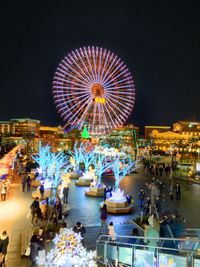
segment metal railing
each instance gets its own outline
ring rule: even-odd
[[[109,236],[101,235],[98,239],[96,243],[97,261],[98,262],[106,266],[126,266],[143,267],[147,266],[158,267],[164,266],[179,267],[200,267],[200,238],[190,238],[188,237],[183,239],[167,238],[159,238],[123,236],[117,236],[117,241],[111,241]]]

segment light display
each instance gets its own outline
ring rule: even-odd
[[[96,173],[98,178],[97,183],[97,184],[101,184],[101,177],[104,172],[111,168],[112,164],[112,162],[107,160],[107,159],[103,154],[100,154],[96,155],[96,158],[93,164],[94,164]]]
[[[53,85],[53,95],[55,103],[59,113],[65,122],[65,128],[76,128],[81,129],[86,121],[88,124],[88,131],[92,134],[103,134],[107,133],[112,129],[124,124],[131,112],[134,106],[135,94],[134,82],[130,73],[124,62],[113,53],[105,49],[91,46],[93,47],[85,47],[77,49],[68,54],[61,62],[57,68],[54,76]]]
[[[39,169],[38,169],[42,177],[40,178],[43,178],[48,181],[47,183],[49,187],[49,184],[51,180],[51,185],[53,188],[57,188],[61,180],[61,178],[68,170],[70,166],[71,165],[67,165],[68,161],[66,156],[65,156],[63,152],[55,153],[51,151],[51,147],[49,145],[43,146],[42,146],[40,142],[39,146],[39,150],[37,155],[32,157],[39,165]]]
[[[56,236],[53,241],[54,243],[54,248],[48,253],[47,254],[45,258],[41,258],[39,257],[37,258],[37,262],[39,265],[43,265],[48,267],[52,266],[65,267],[93,267],[97,266],[94,260],[96,252],[87,252],[85,248],[83,246],[81,242],[82,237],[81,236],[81,235],[73,232],[72,229],[66,229],[68,228],[64,229],[62,233],[57,235]]]
[[[136,161],[132,162],[130,158],[126,159],[127,158],[121,158],[121,157],[117,155],[113,158],[112,159],[112,168],[115,178],[115,185],[118,189],[120,182],[124,177],[133,167],[134,166],[136,166]]]
[[[81,131],[81,136],[83,139],[87,139],[91,137],[90,136],[86,126],[84,126],[82,133]]]

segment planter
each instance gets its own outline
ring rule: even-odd
[[[90,179],[85,178],[81,178],[81,176],[77,182],[76,180],[75,184],[78,186],[90,186],[90,185],[93,180],[91,177],[91,179],[89,178]]]
[[[90,187],[88,191],[85,191],[85,193],[87,196],[98,197],[103,197],[104,195],[104,188]]]
[[[109,201],[109,198],[104,201],[100,203],[100,207],[102,208],[105,203],[107,206],[107,212],[113,214],[127,214],[133,211],[133,203],[130,203],[130,205],[127,201],[119,202]]]

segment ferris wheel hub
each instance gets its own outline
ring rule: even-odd
[[[99,83],[94,83],[91,88],[92,95],[95,97],[103,97],[104,95],[104,87]]]

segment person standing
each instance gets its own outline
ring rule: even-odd
[[[33,224],[35,216],[36,214],[38,217],[40,208],[39,198],[37,196],[36,198],[32,203],[30,207],[32,215],[32,222],[31,220],[32,224]]]
[[[169,193],[170,199],[173,200],[174,196],[174,187],[175,186],[171,185],[168,191]]]
[[[0,237],[0,250],[2,254],[3,259],[2,262],[3,265],[1,266],[6,266],[5,261],[6,261],[7,249],[9,242],[9,238],[6,231],[3,231],[3,232]]]
[[[66,185],[63,189],[63,202],[66,204],[68,204],[68,197],[69,187],[67,186]]]
[[[1,201],[5,201],[6,199],[7,188],[6,184],[3,184],[1,190]]]
[[[114,222],[110,222],[108,228],[108,235],[111,236],[111,241],[115,241],[116,239],[116,234],[115,229],[113,223]]]
[[[82,241],[83,246],[84,244],[84,239],[83,238],[86,231],[85,228],[81,223],[82,222],[77,222],[73,229],[74,232],[78,234],[79,232],[82,238],[81,243]]]
[[[102,232],[103,228],[106,228],[107,212],[107,206],[108,205],[104,204],[101,210],[101,214],[100,217],[101,221],[101,225],[99,233],[100,235]]]
[[[179,183],[178,182],[175,186],[176,198],[176,200],[180,200],[181,192],[181,187]]]
[[[44,184],[41,184],[39,189],[41,198],[42,200],[44,197]]]
[[[30,266],[34,267],[38,266],[35,264],[37,264],[36,260],[37,256],[38,258],[39,250],[42,250],[42,247],[38,241],[38,236],[36,232],[35,232],[31,238],[30,243],[30,258],[32,265]]]

